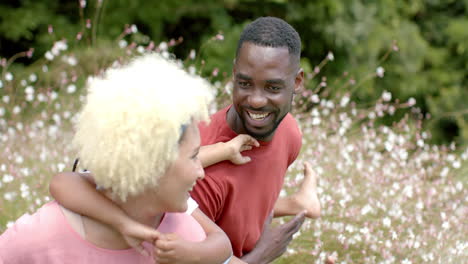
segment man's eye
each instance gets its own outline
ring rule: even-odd
[[[270,86],[269,89],[273,91],[277,91],[281,90],[281,87],[277,86]]]
[[[241,87],[248,87],[249,85],[249,83],[245,81],[238,81],[238,85]]]

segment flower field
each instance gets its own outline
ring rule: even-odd
[[[302,161],[310,161],[319,177],[318,191],[322,207],[322,217],[316,220],[307,220],[284,256],[275,263],[323,263],[332,258],[338,263],[465,263],[468,258],[468,190],[468,148],[461,148],[454,145],[440,146],[428,144],[430,134],[422,130],[422,124],[428,117],[414,107],[414,99],[404,102],[393,99],[391,93],[386,92],[372,105],[360,105],[351,99],[350,93],[321,96],[338,85],[353,87],[357,82],[345,76],[340,81],[320,84],[322,93],[307,90],[296,96],[294,114],[301,126],[303,137],[302,152],[286,176],[283,194],[294,192],[302,178]],[[76,155],[69,145],[77,112],[86,92],[82,87],[86,77],[80,65],[84,61],[70,50],[66,41],[60,40],[45,53],[44,60],[36,64],[34,70],[19,72],[9,71],[6,59],[2,60],[3,72],[0,84],[0,199],[0,232],[4,231],[16,219],[24,213],[31,213],[51,199],[48,192],[48,184],[51,176],[60,171],[71,170]],[[136,54],[155,49],[166,54],[168,44],[141,46],[134,43],[128,44],[122,38],[118,43],[123,54]],[[224,84],[217,83],[213,91],[219,96],[213,110],[226,103],[230,92],[230,82]],[[403,118],[387,126],[381,120],[399,113]],[[371,74],[372,78],[384,77],[384,68],[380,67]],[[330,53],[325,60],[331,62],[334,55]],[[128,35],[137,30],[129,27]],[[276,219],[277,223],[286,219]]]

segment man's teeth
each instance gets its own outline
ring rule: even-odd
[[[269,113],[260,114],[256,114],[254,113],[248,112],[249,116],[253,119],[258,120],[262,120],[267,117]]]

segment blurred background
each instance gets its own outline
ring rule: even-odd
[[[468,137],[468,0],[381,0],[377,1],[359,0],[324,0],[320,1],[288,0],[259,1],[247,0],[195,0],[177,1],[169,0],[147,1],[123,0],[5,0],[0,3],[0,53],[3,69],[2,80],[9,79],[6,73],[28,68],[31,72],[49,60],[53,64],[51,48],[57,41],[65,40],[78,64],[77,69],[78,78],[89,74],[121,55],[122,49],[118,46],[135,45],[149,46],[153,40],[157,49],[160,42],[166,43],[170,52],[183,59],[196,55],[194,66],[213,81],[223,82],[229,77],[239,35],[245,24],[260,16],[276,16],[284,19],[296,28],[302,39],[302,65],[311,79],[307,84],[308,89],[326,97],[331,96],[335,93],[350,93],[353,101],[365,105],[375,101],[385,91],[391,92],[393,98],[405,102],[414,97],[425,127],[432,135],[431,142],[437,144],[454,142],[466,145]],[[393,116],[381,118],[379,122],[390,124],[404,115],[397,111]],[[362,83],[370,73],[379,68],[386,78],[374,78]],[[326,80],[336,80],[346,78],[354,85],[336,85]],[[328,55],[334,61],[323,67],[314,69]],[[325,95],[323,89],[313,90],[324,81],[329,88]],[[8,93],[7,89],[0,89],[0,95]],[[388,56],[389,48],[395,51]]]

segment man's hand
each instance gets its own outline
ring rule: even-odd
[[[258,264],[269,263],[271,262],[280,256],[286,251],[287,247],[291,241],[294,234],[299,230],[305,219],[305,212],[301,212],[294,217],[295,218],[286,223],[277,227],[270,227],[270,226],[273,215],[272,213],[265,222],[263,232],[258,241],[254,249],[243,257],[242,260],[252,264]]]
[[[244,164],[250,162],[250,157],[240,155],[242,154],[240,153],[247,150],[251,150],[254,146],[257,147],[260,145],[258,141],[254,138],[249,135],[245,134],[240,134],[234,138],[229,141],[225,143],[228,148],[229,152],[228,158],[226,159],[230,160],[233,164],[239,165]]]
[[[197,262],[196,258],[197,254],[191,249],[195,248],[192,246],[194,242],[187,241],[181,238],[175,233],[168,234],[162,234],[160,238],[154,242],[154,255],[156,263],[162,264],[177,263],[186,264],[193,263]]]

